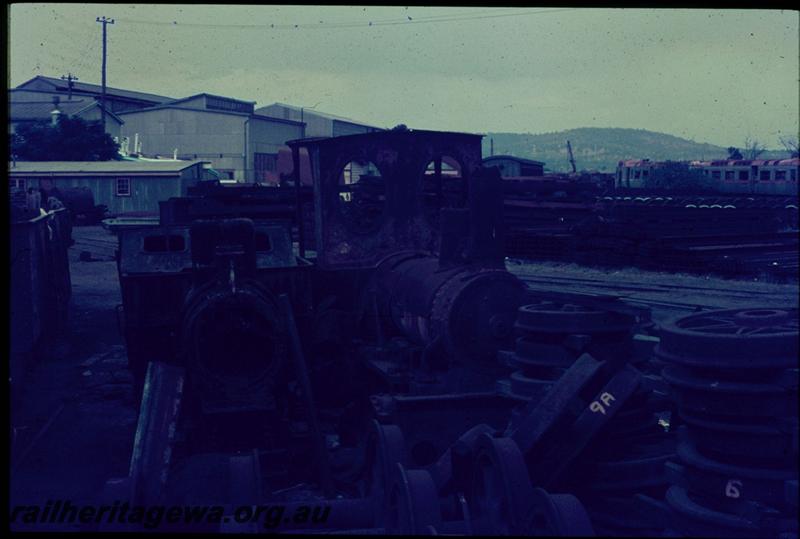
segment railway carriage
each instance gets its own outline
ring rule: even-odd
[[[692,161],[688,163],[690,168],[699,170],[712,181],[715,191],[721,193],[763,195],[796,196],[800,163],[799,157],[789,159],[757,160],[730,160]],[[616,173],[615,184],[616,188],[645,189],[649,178],[664,162],[645,160],[624,160],[619,162]]]

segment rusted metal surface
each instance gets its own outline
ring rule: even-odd
[[[394,322],[395,326],[417,343],[428,345],[439,339],[452,358],[460,360],[490,356],[501,346],[510,342],[515,311],[524,288],[518,279],[504,270],[486,269],[476,265],[462,265],[442,269],[438,258],[415,253],[401,253],[390,257],[380,263],[377,270],[378,288],[386,316]]]
[[[744,309],[711,311],[682,318],[670,324],[664,324],[661,329],[662,339],[655,352],[665,360],[693,367],[713,366],[719,368],[748,369],[783,368],[798,367],[797,321],[799,312],[795,308],[779,309],[770,308],[756,309]]]
[[[183,391],[184,373],[183,368],[152,362],[148,366],[140,409],[138,423],[131,458],[129,474],[130,482],[130,499],[136,503],[147,504],[155,504],[163,502],[172,453],[172,445],[174,440]]]
[[[681,318],[665,326],[656,354],[667,363],[662,375],[670,385],[681,423],[677,456],[667,464],[668,477],[672,485],[666,494],[667,510],[679,532],[697,536],[723,535],[732,536],[772,536],[797,533],[797,508],[786,496],[786,485],[797,481],[797,393],[798,381],[797,358],[797,309],[750,309],[712,311]]]
[[[546,535],[564,537],[585,536],[593,536],[594,532],[589,516],[580,501],[570,494],[549,494],[544,489],[538,488],[533,491],[534,508],[527,531],[533,535]]]
[[[390,131],[317,140],[293,141],[288,143],[295,153],[307,147],[311,158],[314,186],[314,203],[317,215],[314,232],[317,248],[317,262],[322,269],[345,267],[371,266],[387,255],[402,250],[436,252],[438,248],[439,225],[429,217],[447,204],[466,208],[468,200],[468,186],[481,164],[480,135],[426,131],[394,130]],[[420,187],[428,164],[443,156],[452,157],[461,166],[460,193],[448,203],[439,195],[441,178],[430,195]],[[342,179],[345,166],[352,161],[373,163],[380,176],[349,185]]]

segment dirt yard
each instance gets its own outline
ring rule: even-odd
[[[132,381],[127,369],[124,342],[117,328],[115,308],[121,302],[116,266],[113,256],[116,237],[99,227],[76,227],[72,233],[77,243],[69,249],[72,286],[68,331],[46,350],[46,356],[29,365],[21,400],[11,411],[12,429],[10,500],[12,505],[35,504],[44,505],[47,500],[71,500],[74,504],[96,502],[106,480],[127,474],[138,412],[132,392]],[[79,260],[81,251],[91,251],[95,260],[86,262]]]

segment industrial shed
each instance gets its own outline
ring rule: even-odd
[[[303,137],[303,124],[297,121],[268,117],[254,112],[254,102],[203,93],[156,106],[119,113],[125,122],[121,134],[142,144],[139,154],[149,156],[174,156],[183,159],[200,159],[210,162],[214,168],[222,174],[223,179],[252,182],[278,183],[277,161],[279,150],[285,147],[285,141]]]
[[[37,121],[54,122],[56,116],[78,117],[88,122],[101,121],[103,106],[93,99],[89,98],[62,100],[58,95],[54,95],[44,92],[11,89],[9,93],[9,133],[15,133],[19,126]],[[106,107],[106,132],[112,137],[120,139],[123,120]]]
[[[277,102],[270,105],[256,109],[254,113],[270,117],[300,122],[305,125],[302,137],[329,137],[351,135],[379,131],[384,129],[369,124],[343,117],[319,111],[306,107],[300,107]]]
[[[119,161],[84,162],[16,162],[8,167],[11,186],[19,189],[42,188],[49,190],[53,188],[88,187],[93,192],[95,204],[105,204],[112,214],[136,212],[158,214],[158,202],[173,197],[186,195],[188,186],[206,178],[204,161],[152,160],[152,161],[125,160]]]
[[[512,156],[492,156],[483,159],[482,163],[484,167],[498,167],[502,177],[519,177],[540,176],[544,176],[544,164],[543,162]]]
[[[55,77],[37,76],[17,86],[15,90],[23,94],[27,94],[24,100],[34,97],[38,98],[37,94],[57,95],[68,100],[76,99],[99,100],[102,95],[102,85],[79,82],[75,78],[61,79]],[[106,102],[109,110],[116,113],[153,106],[173,100],[175,98],[148,93],[115,88],[106,86]]]

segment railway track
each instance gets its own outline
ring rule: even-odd
[[[590,278],[544,275],[532,275],[519,268],[512,267],[508,269],[524,282],[531,292],[549,293],[554,292],[616,297],[632,304],[648,307],[652,310],[654,320],[659,321],[687,313],[728,308],[740,308],[753,306],[776,307],[797,306],[797,290],[788,286],[785,291],[745,290],[732,290],[714,286],[705,287],[679,284],[633,282],[629,284]]]
[[[728,294],[743,294],[747,296],[758,295],[774,295],[774,292],[758,291],[737,292],[726,288],[683,285],[670,285],[658,283],[650,283],[627,279],[623,282],[609,280],[573,277],[566,277],[536,272],[536,277],[528,275],[521,271],[512,268],[509,270],[528,281],[579,283],[584,283],[590,286],[594,286],[624,290],[650,292],[672,292],[676,290],[721,292]]]

